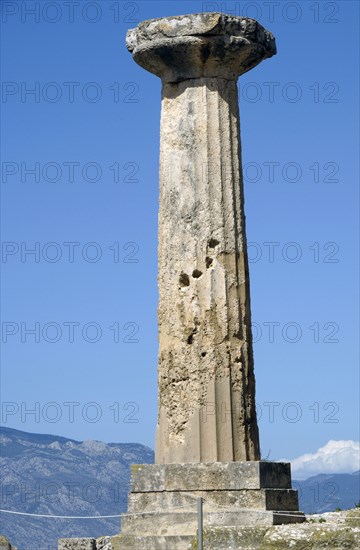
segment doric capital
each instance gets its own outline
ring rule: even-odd
[[[264,59],[273,56],[276,52],[275,40],[272,34],[261,26],[256,20],[219,13],[199,13],[148,20],[141,23],[134,29],[128,30],[126,43],[128,50],[132,53],[135,61],[145,69],[158,76],[165,82],[178,82],[184,80],[205,77],[218,77],[230,80],[235,80],[243,73],[251,69]]]

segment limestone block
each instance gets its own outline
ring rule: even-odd
[[[150,536],[145,537],[126,535],[119,535],[112,538],[112,550],[188,550],[194,539],[194,536],[158,536],[154,537]]]
[[[135,532],[137,536],[177,536],[190,535],[196,532],[197,526],[197,512],[180,511],[161,512],[127,515],[122,518],[122,534],[131,535]],[[304,514],[300,512],[292,512],[290,516],[288,512],[278,512],[261,510],[241,509],[235,510],[222,510],[215,512],[204,512],[204,527],[210,527],[212,526],[217,527],[270,526],[285,523],[300,523],[304,521]]]
[[[259,461],[248,461],[244,462],[226,462],[182,464],[155,464],[133,465],[131,471],[131,492],[186,491],[209,491],[255,489],[269,488],[282,489],[291,489],[291,476],[289,463]]]
[[[279,510],[298,511],[298,496],[296,490],[286,489],[261,489],[259,490],[251,490],[229,491],[225,490],[201,491],[172,491],[136,493],[130,493],[128,501],[128,513],[134,513],[167,510],[185,509],[189,511],[196,510],[198,497],[204,497],[204,510],[217,510],[225,507],[239,509]]]
[[[96,543],[95,539],[91,538],[66,538],[62,539],[59,539],[58,544],[58,550],[97,550]]]

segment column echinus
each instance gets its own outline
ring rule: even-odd
[[[243,182],[242,178],[237,80],[239,76],[276,53],[275,38],[255,20],[218,13],[203,13],[145,21],[127,33],[127,46],[140,66],[162,79],[158,270],[159,301],[158,312],[159,333],[158,398],[159,405],[156,441],[156,463],[175,463],[260,460],[259,439],[255,405],[255,385],[251,325],[249,278],[245,226]]]

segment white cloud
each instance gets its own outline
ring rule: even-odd
[[[325,445],[312,454],[305,454],[291,460],[292,478],[301,480],[322,473],[352,473],[360,469],[360,443],[350,440],[341,440],[337,441],[331,440]]]

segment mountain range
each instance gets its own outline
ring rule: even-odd
[[[1,509],[24,512],[30,514],[78,516],[104,516],[111,515],[120,516],[127,508],[127,495],[129,491],[130,463],[150,463],[154,461],[154,453],[149,447],[134,443],[104,443],[96,441],[86,441],[82,442],[53,435],[34,434],[3,427],[0,431],[1,501]],[[66,519],[33,517],[1,513],[0,533],[6,536],[18,550],[57,550],[57,538],[76,537],[93,537],[116,534],[120,531],[120,517],[97,519]]]

